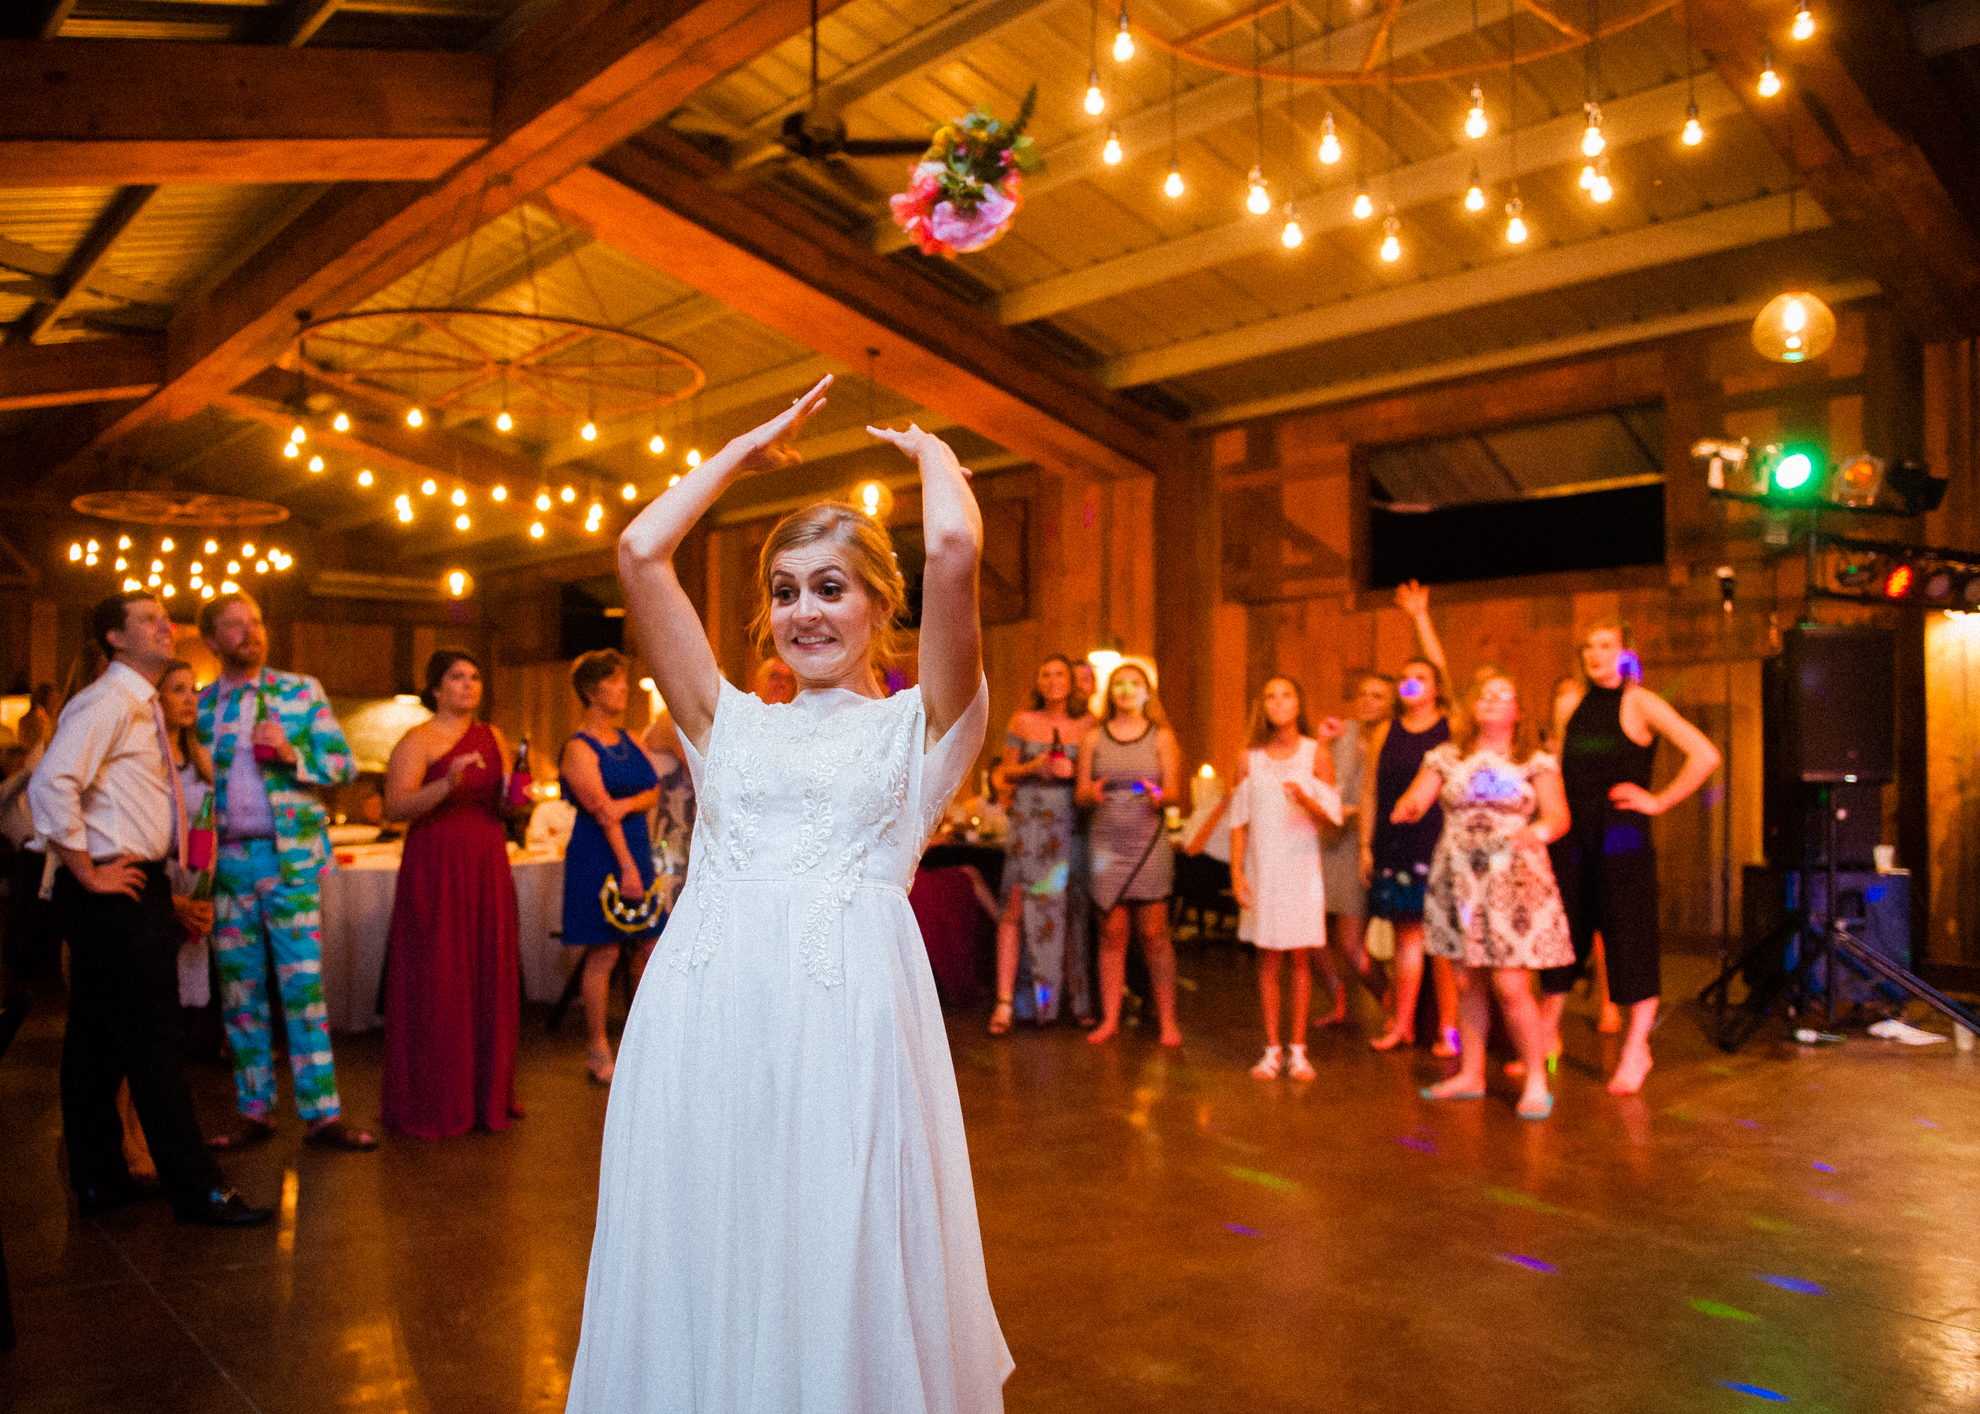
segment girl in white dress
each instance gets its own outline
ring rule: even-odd
[[[1320,751],[1307,719],[1303,689],[1289,677],[1268,679],[1252,714],[1249,746],[1242,760],[1231,810],[1233,891],[1242,909],[1239,936],[1257,948],[1259,984],[1267,1046],[1251,1074],[1264,1080],[1278,1076],[1283,1063],[1292,1079],[1307,1080],[1315,1076],[1304,1046],[1310,1004],[1312,955],[1326,943],[1325,897],[1321,871],[1319,822],[1342,823],[1342,805],[1333,785],[1332,754]],[[1281,958],[1290,955],[1292,972],[1291,1058],[1287,1064],[1279,1031]]]
[[[999,1410],[1011,1363],[989,1297],[957,1089],[930,967],[905,892],[931,828],[981,750],[988,711],[975,592],[982,524],[964,472],[945,443],[921,431],[872,430],[920,463],[927,553],[917,687],[887,699],[876,671],[905,591],[884,530],[852,506],[827,502],[785,518],[764,545],[758,633],[798,675],[798,700],[772,706],[724,681],[672,558],[693,523],[739,478],[795,464],[794,435],[822,403],[829,376],[777,418],[734,440],[643,511],[620,539],[620,570],[642,651],[677,725],[698,798],[688,877],[627,1023],[606,1118],[597,1224],[568,1408],[574,1414],[873,1414],[971,1414]]]

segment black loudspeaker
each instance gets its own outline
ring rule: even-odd
[[[1850,934],[1897,967],[1911,968],[1909,875],[1903,872],[1883,874],[1853,870],[1836,874],[1836,917],[1848,925]],[[1749,948],[1767,938],[1791,916],[1802,913],[1824,914],[1827,870],[1796,871],[1748,865],[1743,871],[1742,905],[1744,941]],[[1840,965],[1842,1001],[1867,1002],[1889,994],[1845,958]],[[1792,947],[1768,960],[1792,967],[1803,949],[1820,947],[1816,934],[1804,930]],[[1812,980],[1820,987],[1824,972],[1818,961]]]
[[[1770,776],[1766,779],[1763,800],[1763,854],[1771,867],[1788,870],[1826,866],[1828,834],[1820,797],[1825,788]],[[1874,849],[1882,840],[1882,786],[1859,783],[1826,787],[1834,814],[1837,869],[1869,870],[1875,867]]]
[[[1894,777],[1895,671],[1894,634],[1887,629],[1849,625],[1799,626],[1785,635],[1782,654],[1764,664],[1763,685],[1767,723],[1767,779],[1815,784],[1888,782]]]

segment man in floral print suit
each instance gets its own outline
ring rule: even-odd
[[[296,1103],[311,1143],[354,1151],[376,1148],[375,1137],[342,1124],[321,979],[319,875],[328,862],[325,810],[311,788],[345,783],[356,776],[354,756],[316,679],[267,669],[267,636],[259,606],[248,594],[222,594],[202,605],[198,626],[203,640],[222,664],[222,673],[199,697],[198,731],[213,753],[220,843],[214,880],[215,942],[243,1127],[209,1142],[219,1149],[261,1143],[274,1133],[275,1088],[266,979],[270,953],[281,990]]]

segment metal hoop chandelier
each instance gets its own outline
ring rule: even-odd
[[[683,401],[705,387],[706,374],[692,358],[658,341],[621,328],[551,315],[464,307],[441,306],[349,313],[311,322],[295,336],[295,360],[312,376],[358,396],[392,395],[416,407],[453,410],[468,417],[506,412],[522,418],[617,417],[655,411]]]

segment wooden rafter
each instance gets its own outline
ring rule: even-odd
[[[0,348],[0,411],[120,401],[147,396],[162,379],[165,362],[163,341],[156,338],[119,338],[39,345],[18,344]]]
[[[89,287],[107,261],[115,243],[145,209],[158,189],[150,185],[121,187],[91,225],[57,277],[54,297],[34,307],[14,328],[15,341],[43,343]]]
[[[345,0],[290,0],[268,29],[270,43],[296,48],[306,45],[323,25],[343,6]]]

